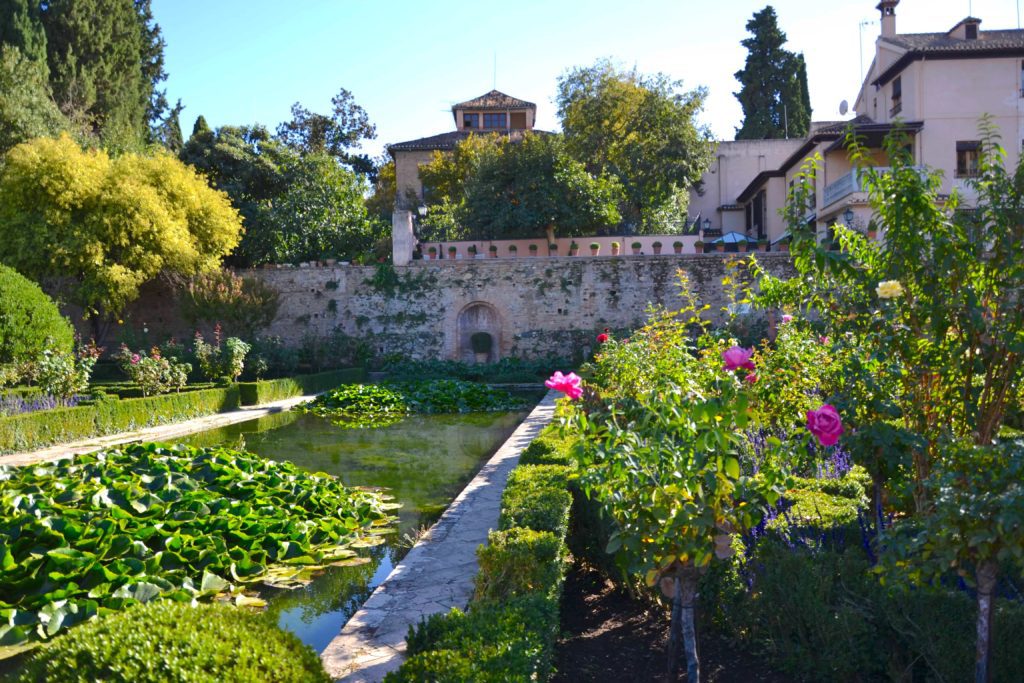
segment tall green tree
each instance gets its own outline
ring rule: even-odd
[[[556,236],[577,236],[616,224],[620,217],[616,204],[623,197],[617,179],[609,177],[593,178],[582,164],[569,157],[560,136],[528,134],[519,142],[503,142],[500,146],[490,147],[467,181],[461,221],[475,236],[491,238],[535,237],[546,236],[550,242]]]
[[[148,0],[52,0],[40,4],[40,19],[45,31],[51,90],[59,107],[72,122],[87,129],[106,146],[115,150],[136,147],[149,140],[149,117],[153,113],[155,85],[164,78],[162,53],[163,43],[158,27],[153,22]]]
[[[357,172],[369,176],[372,182],[376,166],[370,157],[356,152],[362,141],[376,139],[376,129],[369,119],[367,112],[356,102],[350,91],[341,88],[336,96],[331,99],[332,109],[328,115],[312,112],[296,102],[291,108],[292,120],[280,125],[277,131],[278,138],[287,145],[301,154],[328,154]]]
[[[45,62],[47,56],[45,31],[40,20],[39,3],[26,0],[0,0],[0,45],[14,47],[27,59]]]
[[[808,134],[811,120],[811,109],[804,56],[784,49],[786,35],[779,27],[775,11],[771,6],[767,6],[755,14],[745,27],[751,36],[740,42],[749,51],[744,68],[734,74],[742,87],[735,95],[743,108],[744,120],[736,135],[737,140],[802,137]]]
[[[70,124],[57,107],[50,94],[45,60],[33,59],[26,56],[19,48],[12,45],[2,45],[0,49],[0,157],[17,144],[36,137],[57,135],[60,131],[69,129]]]
[[[600,60],[591,66],[572,69],[559,78],[557,102],[567,150],[594,176],[611,175],[618,179],[626,194],[621,213],[625,222],[641,233],[672,229],[656,218],[665,215],[665,207],[673,204],[685,213],[685,201],[681,206],[678,200],[689,188],[697,185],[712,161],[713,145],[710,131],[696,122],[708,94],[704,88],[683,91],[681,82],[671,80],[663,74],[645,75],[635,70],[622,70],[609,60]]]

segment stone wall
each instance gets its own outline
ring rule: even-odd
[[[468,339],[476,332],[490,333],[494,342],[489,361],[511,356],[528,357],[550,355],[570,356],[587,353],[596,333],[606,327],[623,331],[643,324],[650,302],[675,309],[680,305],[675,270],[684,269],[699,300],[711,306],[709,314],[716,316],[728,301],[721,285],[728,254],[687,255],[534,258],[427,262],[415,261],[408,266],[291,268],[263,269],[246,272],[261,278],[283,293],[279,316],[266,332],[297,345],[309,336],[328,336],[336,331],[368,342],[376,354],[400,354],[415,358],[475,359]],[[132,308],[130,324],[136,328],[146,321],[153,334],[174,334],[187,340],[192,332],[175,317],[168,295],[152,291]],[[757,254],[760,263],[775,275],[792,273],[789,254]]]

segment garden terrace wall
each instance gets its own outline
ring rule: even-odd
[[[279,336],[289,345],[300,346],[306,337],[325,337],[336,331],[367,342],[375,355],[397,354],[416,359],[475,360],[468,340],[474,332],[486,331],[496,339],[489,361],[512,356],[525,358],[584,355],[593,344],[594,334],[604,328],[629,330],[643,323],[650,302],[675,310],[681,305],[675,275],[678,268],[688,273],[692,287],[713,318],[721,318],[721,308],[729,302],[721,284],[729,254],[692,254],[600,257],[531,257],[451,261],[414,261],[407,266],[274,268],[246,271],[278,289],[282,293],[279,315],[264,333]],[[147,324],[152,334],[191,338],[192,329],[177,318],[175,299],[153,285],[129,311],[127,324]],[[789,254],[769,252],[755,255],[767,271],[780,277],[794,274]]]

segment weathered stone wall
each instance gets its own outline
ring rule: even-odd
[[[676,309],[681,305],[675,271],[684,270],[698,299],[711,307],[708,315],[715,317],[728,302],[721,282],[726,273],[726,253],[630,257],[489,259],[433,262],[415,261],[404,267],[358,267],[282,268],[247,271],[277,288],[282,294],[279,316],[264,333],[281,337],[291,345],[301,344],[306,337],[327,337],[336,331],[368,342],[376,354],[400,354],[414,358],[474,360],[469,338],[476,332],[488,332],[495,342],[489,360],[512,356],[577,355],[593,344],[594,334],[606,327],[622,331],[643,324],[649,303]],[[173,334],[188,340],[192,331],[176,318],[169,295],[152,290],[130,311],[130,324],[137,328],[145,321],[153,335]],[[758,260],[770,273],[782,275],[793,273],[788,253],[758,253]]]

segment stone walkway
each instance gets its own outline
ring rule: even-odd
[[[466,608],[473,591],[473,581],[477,571],[476,548],[487,540],[488,531],[497,527],[501,498],[509,473],[518,463],[520,453],[553,417],[556,392],[549,392],[545,397],[459,495],[425,537],[418,542],[320,655],[325,668],[332,678],[348,683],[377,683],[389,672],[398,668],[404,657],[408,628],[430,615],[448,611],[453,607]]]
[[[140,441],[169,441],[186,435],[234,424],[285,411],[299,403],[314,399],[315,395],[309,395],[290,398],[259,406],[243,407],[231,411],[180,422],[56,445],[44,449],[7,455],[0,455],[0,465],[24,466],[44,462],[49,462],[118,445]]]

